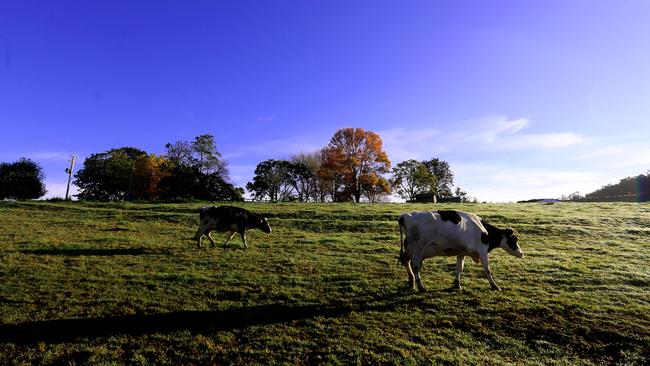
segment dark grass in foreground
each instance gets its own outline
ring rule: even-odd
[[[247,209],[267,215],[274,232],[269,236],[255,230],[249,233],[250,249],[244,251],[240,239],[235,237],[228,248],[198,248],[190,239],[198,225],[197,204],[13,203],[0,204],[0,364],[102,364],[311,363],[562,364],[644,364],[650,356],[650,206],[646,204],[464,205],[243,204]],[[452,291],[455,258],[436,258],[425,261],[422,279],[430,292],[420,293],[405,290],[406,273],[396,260],[400,245],[396,217],[405,211],[442,208],[472,210],[498,226],[511,226],[518,231],[526,257],[520,261],[498,249],[490,254],[495,279],[504,291],[492,292],[479,266],[468,260],[463,278],[464,291]]]

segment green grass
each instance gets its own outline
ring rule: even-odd
[[[566,204],[456,205],[245,203],[243,207],[267,215],[274,232],[249,231],[249,251],[236,236],[228,248],[199,248],[190,239],[198,226],[197,208],[203,204],[132,204],[61,202],[0,202],[0,364],[331,364],[648,364],[650,350],[650,204]],[[520,261],[499,249],[491,253],[491,266],[502,291],[491,291],[479,265],[467,260],[462,291],[451,291],[456,258],[433,258],[425,261],[422,277],[428,293],[406,291],[406,272],[397,263],[399,240],[396,218],[401,212],[447,208],[473,211],[498,226],[515,227],[527,257]],[[220,243],[227,235],[214,233]]]

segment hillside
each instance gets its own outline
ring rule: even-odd
[[[650,201],[650,172],[648,173],[622,179],[617,183],[607,185],[593,192],[586,194],[584,200],[591,201],[621,201],[644,202]]]
[[[646,204],[610,203],[421,205],[417,204],[241,204],[250,210],[266,214],[274,231],[269,235],[254,230],[249,233],[249,250],[245,250],[237,237],[228,248],[198,248],[190,239],[198,226],[197,204],[153,204],[0,202],[0,364],[270,364],[274,363],[407,364],[595,364],[610,363],[641,364],[650,358],[650,275],[646,269],[650,256],[650,206]],[[400,212],[428,209],[462,209],[480,214],[496,226],[510,226],[518,230],[526,257],[520,261],[499,249],[490,254],[494,278],[503,291],[491,291],[479,265],[468,259],[463,279],[464,291],[450,291],[456,261],[450,257],[425,260],[423,279],[428,293],[405,291],[406,273],[397,263],[399,240],[396,219]],[[225,234],[214,234],[215,239],[224,240]]]

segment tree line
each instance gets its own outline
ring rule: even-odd
[[[587,194],[581,199],[593,200],[597,200],[601,198],[611,198],[632,197],[634,201],[646,202],[650,200],[650,170],[644,174],[640,174],[637,176],[621,179],[617,184],[609,184],[600,188],[593,192]]]
[[[433,193],[439,197],[448,197],[455,194],[467,201],[467,193],[458,188],[453,192],[453,174],[448,163],[436,158],[430,160],[418,161],[413,159],[401,162],[391,169],[391,164],[386,153],[383,149],[380,135],[360,128],[343,128],[336,132],[327,146],[314,152],[297,154],[286,160],[269,159],[257,164],[253,181],[245,185],[254,200],[288,201],[293,200],[322,202],[326,201],[343,202],[350,201],[359,202],[363,199],[373,203],[385,200],[394,192],[407,201],[413,201],[419,193]]]
[[[436,158],[420,161],[406,160],[392,167],[378,134],[359,128],[345,128],[337,130],[326,146],[316,151],[298,153],[285,160],[270,159],[260,162],[256,167],[252,181],[245,185],[253,200],[319,202],[332,201],[336,202],[385,201],[393,192],[408,201],[413,201],[419,193],[433,193],[439,197],[457,195],[466,200],[468,195],[459,188],[453,191],[453,174],[448,163]],[[227,163],[217,149],[213,135],[203,134],[190,141],[178,141],[166,144],[163,155],[150,154],[136,147],[123,147],[92,154],[84,160],[82,168],[74,175],[74,183],[78,188],[77,198],[83,200],[151,201],[185,199],[220,201],[243,201],[244,189],[234,186],[231,182]],[[38,198],[45,194],[42,169],[31,160],[22,159],[16,163],[0,165],[0,198]],[[18,183],[27,176],[29,184]]]
[[[222,201],[235,201],[243,199],[243,190],[230,183],[229,174],[226,162],[218,151],[213,136],[206,134],[198,136],[192,141],[179,141],[165,145],[166,152],[161,157],[133,147],[123,147],[92,155],[84,160],[83,167],[75,175],[74,183],[80,192],[76,196],[82,200],[102,200],[151,201],[177,199],[192,199]]]

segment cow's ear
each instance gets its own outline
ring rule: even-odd
[[[510,228],[506,228],[503,232],[504,232],[504,234],[508,237],[513,235],[514,234],[514,230]]]

